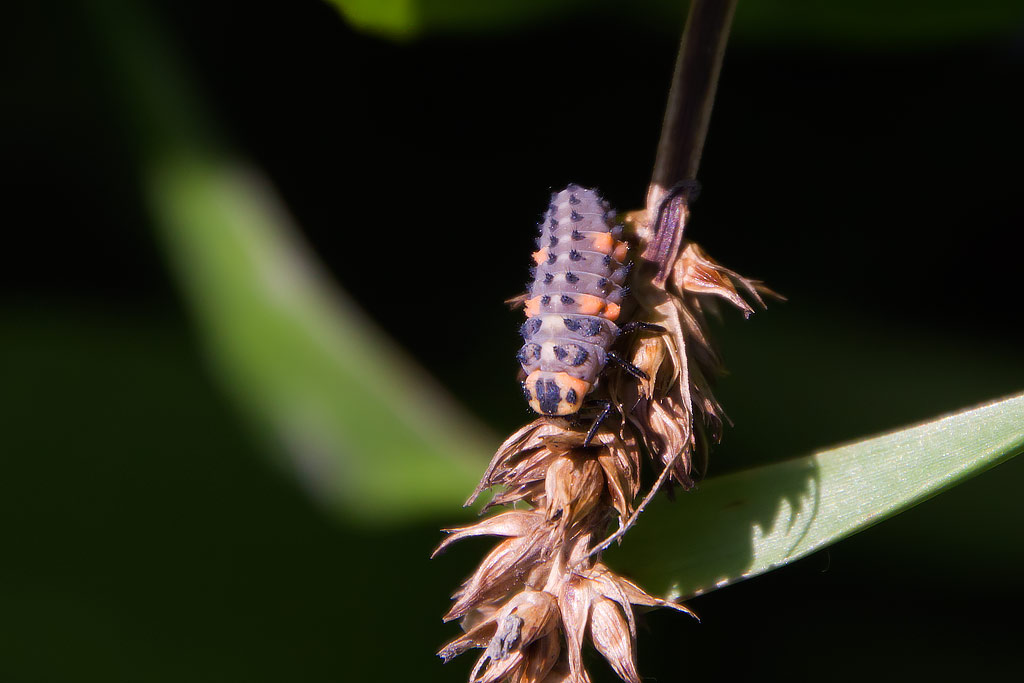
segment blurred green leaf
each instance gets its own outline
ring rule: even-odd
[[[355,27],[370,33],[378,33],[400,38],[415,34],[419,27],[417,9],[417,0],[328,0],[338,8],[349,23]]]
[[[569,15],[571,10],[585,8],[587,0],[489,0],[483,3],[476,0],[326,0],[338,8],[347,21],[357,28],[366,32],[401,39],[432,33],[472,33],[482,31],[507,30],[532,25],[536,22]]]
[[[810,0],[762,0],[739,3],[733,30],[736,40],[756,42],[813,42],[862,48],[914,46],[988,39],[995,36],[1011,37],[1024,23],[1024,3],[1007,0],[978,0],[968,3],[951,0],[913,0],[895,3],[878,0],[844,0],[826,3]],[[432,34],[459,34],[520,29],[554,21],[573,21],[601,18],[658,28],[676,36],[681,32],[688,3],[683,0],[643,0],[627,3],[611,0],[493,0],[485,3],[474,0],[330,0],[353,26],[367,32],[399,39]]]
[[[680,496],[673,504],[662,500],[643,515],[611,559],[611,564],[635,577],[647,588],[675,598],[696,595],[775,569],[873,525],[1018,454],[1024,449],[1024,394],[895,432],[800,458],[710,479],[694,491]]]
[[[482,466],[481,458],[492,450],[483,433],[448,396],[394,346],[342,293],[334,289],[295,235],[273,192],[253,170],[224,161],[187,157],[178,159],[155,159],[147,169],[149,198],[180,281],[186,291],[219,372],[245,408],[280,439],[300,475],[321,498],[341,506],[346,514],[374,522],[421,516],[435,510],[454,511],[474,485]]]
[[[445,392],[419,369],[329,281],[263,176],[224,148],[162,33],[141,6],[131,3],[101,3],[91,8],[139,141],[139,170],[144,191],[171,263],[220,379],[259,429],[276,437],[290,466],[317,496],[349,519],[378,524],[456,510],[473,487],[492,445],[484,432]],[[344,211],[337,216],[341,228],[355,231],[359,226],[344,225]]]

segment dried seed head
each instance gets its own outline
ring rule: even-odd
[[[566,639],[568,660],[571,679],[573,682],[587,680],[587,675],[582,663],[582,647],[587,626],[587,622],[593,597],[589,583],[581,577],[574,576],[564,583],[558,597],[558,604],[562,619],[564,635]]]
[[[739,292],[743,292],[763,308],[762,293],[777,296],[759,282],[747,279],[717,264],[696,244],[683,240],[672,248],[679,250],[666,271],[667,279],[639,278],[632,283],[639,307],[637,319],[662,326],[666,332],[658,337],[636,336],[626,356],[649,376],[649,381],[638,381],[620,376],[611,378],[610,393],[634,427],[648,451],[665,466],[672,465],[672,479],[687,489],[704,473],[707,444],[719,440],[725,415],[711,390],[711,380],[721,372],[721,361],[710,340],[703,310],[717,299],[729,302],[748,316],[754,310]],[[646,210],[627,214],[626,223],[647,252],[663,231],[652,225]],[[675,208],[681,214],[661,218],[684,222],[687,209],[684,202]]]
[[[694,433],[691,429],[691,415],[684,397],[678,394],[658,397],[639,402],[636,413],[636,424],[649,451],[663,466],[672,466],[672,478],[687,490],[695,484],[693,455],[695,446]],[[703,468],[697,467],[698,472]]]
[[[555,597],[542,591],[525,590],[515,594],[502,608],[491,611],[490,615],[477,623],[464,634],[447,645],[438,653],[445,661],[471,648],[486,648],[474,667],[470,680],[491,683],[505,679],[541,681],[557,661],[560,650],[557,631],[559,616]]]
[[[611,665],[620,678],[631,683],[641,683],[636,668],[635,643],[619,606],[611,600],[600,598],[593,605],[591,613],[588,634],[595,647]]]
[[[604,474],[605,484],[613,506],[621,519],[626,519],[633,513],[633,500],[639,491],[639,467],[635,470],[623,467],[623,463],[610,451],[601,451],[596,458]]]
[[[614,508],[622,516],[628,516],[632,510],[632,502],[640,489],[640,454],[636,438],[628,427],[623,426],[617,431],[607,427],[600,429],[593,437],[590,448],[582,449],[587,432],[562,419],[541,418],[522,429],[499,448],[470,502],[474,501],[485,488],[502,487],[484,509],[521,500],[549,510],[549,514],[561,514],[568,491],[575,491],[575,485],[563,478],[571,476],[588,486],[587,492],[574,492],[574,521],[587,513],[597,502],[592,498],[601,494],[601,487],[606,487]],[[551,471],[552,466],[571,454],[572,462],[588,468],[593,466],[579,464],[588,459],[595,461],[600,469],[595,478],[589,472],[581,474],[561,463],[556,477]],[[549,500],[552,494],[561,496],[556,503]]]
[[[663,466],[671,465],[673,479],[686,489],[691,488],[695,481],[691,474],[693,470],[694,436],[692,426],[690,383],[682,381],[688,366],[684,355],[676,351],[678,342],[668,333],[656,338],[646,338],[636,341],[631,351],[630,360],[648,374],[650,381],[631,381],[621,377],[614,377],[609,388],[613,398],[635,430],[650,455]]]
[[[543,591],[531,590],[524,590],[513,597],[498,613],[499,619],[515,616],[521,620],[522,625],[518,632],[522,645],[529,644],[541,636],[551,632],[557,624],[558,620],[557,602],[554,596]]]
[[[434,552],[431,557],[438,555],[451,544],[459,540],[469,537],[485,535],[504,536],[525,536],[532,532],[540,521],[536,513],[528,511],[509,511],[483,520],[475,524],[464,527],[444,529],[450,536],[443,541]]]
[[[547,471],[545,486],[547,501],[546,513],[549,521],[557,520],[563,530],[579,521],[597,506],[604,489],[604,479],[601,468],[596,459],[580,453],[571,453],[556,457]]]
[[[541,512],[509,512],[455,532],[459,538],[447,539],[438,550],[446,546],[448,541],[473,535],[493,533],[498,529],[490,527],[491,520],[516,515],[515,519],[509,522],[507,531],[521,532],[499,543],[484,559],[474,573],[453,596],[455,602],[443,619],[447,621],[465,616],[472,608],[501,601],[524,585],[528,579],[535,581],[541,580],[534,570],[543,570],[545,561],[556,551],[555,527],[545,523],[545,515]]]
[[[646,375],[646,380],[612,372],[606,390],[624,418],[599,429],[585,449],[586,427],[560,418],[541,417],[517,431],[498,450],[467,505],[488,488],[499,489],[488,506],[522,501],[533,509],[508,511],[451,531],[436,552],[467,536],[493,535],[501,539],[453,597],[454,603],[444,619],[460,619],[464,634],[447,644],[438,654],[446,660],[475,647],[483,650],[471,674],[470,683],[590,683],[582,662],[583,640],[589,639],[624,682],[637,683],[635,606],[665,607],[692,614],[686,607],[653,597],[600,562],[600,551],[626,531],[667,477],[689,489],[701,475],[707,443],[718,439],[725,414],[711,393],[711,382],[720,371],[720,360],[708,336],[705,314],[718,298],[729,302],[748,315],[753,309],[739,292],[763,305],[759,294],[772,292],[716,264],[699,247],[681,238],[687,207],[676,197],[670,207],[669,230],[652,230],[643,211],[626,218],[634,237],[641,237],[642,255],[656,254],[662,261],[639,268],[647,275],[632,282],[639,310],[636,319],[663,327],[662,334],[634,334],[624,356]],[[650,493],[640,503],[640,444],[664,470]],[[614,510],[620,518],[620,528],[609,538],[606,531]]]
[[[520,429],[502,444],[493,457],[479,484],[465,505],[471,505],[485,489],[502,486],[507,488],[507,495],[499,502],[495,500],[491,504],[500,504],[529,497],[543,487],[536,485],[545,479],[547,469],[553,457],[566,449],[547,447],[548,440],[572,431],[570,423],[564,419],[540,418]]]
[[[664,362],[669,358],[669,341],[667,336],[639,337],[633,345],[631,362],[646,374],[649,379],[641,379],[635,382],[639,396],[646,398],[654,397],[657,383],[664,388],[672,385],[678,378],[680,369],[673,363]]]
[[[550,683],[558,679],[558,674],[553,669],[558,662],[561,652],[561,637],[557,630],[533,642],[524,652],[524,664],[517,677],[510,679],[516,683]]]
[[[708,294],[722,298],[741,310],[746,318],[755,311],[737,291],[737,286],[745,291],[762,309],[766,307],[760,294],[764,293],[779,298],[779,295],[764,287],[763,283],[745,278],[735,272],[720,265],[713,260],[695,243],[687,242],[672,269],[671,285],[678,297],[687,294]]]
[[[591,568],[582,573],[593,583],[599,587],[599,592],[604,596],[618,603],[622,608],[630,625],[631,633],[635,634],[635,630],[630,605],[670,608],[687,614],[696,618],[695,614],[682,604],[666,601],[652,596],[627,579],[614,573],[603,563],[598,562]]]
[[[632,605],[671,607],[689,614],[685,607],[654,598],[627,580],[614,574],[604,564],[596,563],[592,568],[567,576],[558,595],[558,607],[561,613],[563,631],[566,639],[570,681],[588,680],[582,665],[582,645],[587,636],[624,681],[638,683],[639,679],[636,669],[636,628]]]

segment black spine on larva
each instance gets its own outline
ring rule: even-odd
[[[529,319],[521,330],[525,343],[518,357],[527,374],[535,371],[562,372],[593,385],[606,363],[607,350],[619,333],[610,313],[622,299],[623,264],[617,258],[614,249],[622,229],[614,220],[615,213],[596,191],[573,185],[552,195],[550,205],[540,224],[538,263],[528,288],[530,299],[527,308]],[[600,311],[594,311],[595,304],[599,304]]]

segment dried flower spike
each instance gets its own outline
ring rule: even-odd
[[[483,534],[502,538],[457,592],[445,620],[460,619],[465,633],[438,652],[446,660],[475,647],[483,650],[471,674],[470,682],[590,680],[582,664],[583,643],[590,642],[624,681],[637,683],[635,606],[672,608],[689,613],[685,607],[653,597],[600,562],[600,553],[629,529],[656,492],[670,479],[687,489],[699,478],[707,444],[718,439],[724,416],[709,387],[720,370],[720,361],[710,342],[703,310],[713,296],[735,305],[746,315],[753,310],[740,291],[762,306],[761,285],[720,266],[681,234],[688,214],[687,194],[670,195],[653,226],[642,211],[626,216],[627,232],[646,254],[671,255],[671,263],[645,263],[632,282],[637,300],[624,355],[632,371],[609,372],[603,385],[594,380],[593,393],[618,409],[602,423],[592,425],[575,417],[540,417],[516,432],[500,446],[467,504],[474,502],[485,489],[499,489],[487,507],[521,502],[530,508],[498,513],[473,525],[451,530],[438,552],[457,540]],[[641,460],[645,452],[662,472],[642,501],[635,502],[641,490]],[[541,339],[537,358],[567,359],[554,351],[562,342]],[[524,335],[529,339],[545,327],[572,319],[569,313],[545,318]],[[560,385],[556,384],[550,399],[560,406],[567,402]],[[608,537],[607,530],[616,519],[618,529]],[[536,372],[551,372],[538,360]]]

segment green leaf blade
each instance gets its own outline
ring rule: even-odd
[[[673,598],[697,595],[780,567],[903,511],[1024,451],[1024,394],[898,431],[803,457],[707,480],[695,491],[680,496],[674,504],[659,500],[640,520],[611,559],[611,564],[637,578],[646,588]]]

